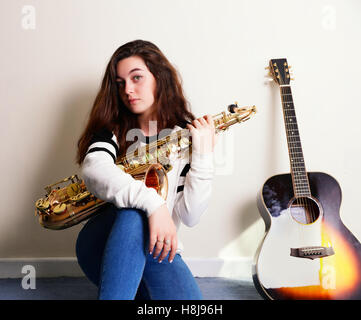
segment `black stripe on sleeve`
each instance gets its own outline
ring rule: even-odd
[[[97,147],[93,147],[95,148],[91,148],[87,153],[88,154],[93,152],[102,151],[107,152],[113,159],[114,163],[116,163],[116,158],[114,154],[112,152],[105,148]]]
[[[190,164],[186,164],[183,169],[180,175],[181,176],[186,176],[186,175],[190,169]]]
[[[117,144],[112,140],[113,134],[113,133],[105,129],[101,130],[103,131],[96,132],[93,136],[92,141],[91,139],[90,145],[97,142],[104,142],[109,143],[115,148],[116,152],[116,156],[120,155],[119,154],[119,148]]]
[[[104,139],[98,137],[97,139],[93,139],[91,142],[91,144],[98,142],[101,142],[110,143],[115,149],[117,157],[119,154],[119,149],[116,143],[111,139],[109,140],[110,139],[106,139],[102,138]]]
[[[184,185],[180,185],[182,186],[178,186],[177,189],[177,193],[183,191],[184,189]]]

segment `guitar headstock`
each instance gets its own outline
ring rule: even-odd
[[[269,67],[266,68],[270,70],[270,75],[273,79],[274,81],[280,85],[288,85],[292,79],[290,73],[290,67],[287,62],[287,59],[283,58],[281,59],[271,59],[269,63]]]

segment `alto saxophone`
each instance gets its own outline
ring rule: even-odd
[[[89,218],[98,212],[99,207],[103,206],[106,202],[97,198],[87,190],[85,183],[76,174],[45,187],[47,193],[44,198],[38,199],[35,203],[35,215],[39,215],[39,222],[43,227],[55,230],[59,230],[71,227]],[[168,191],[168,183],[167,174],[172,168],[170,164],[170,157],[174,157],[182,156],[186,151],[191,152],[191,137],[188,129],[181,129],[170,134],[131,153],[128,153],[117,161],[116,164],[120,169],[129,174],[135,179],[143,181],[147,187],[154,188],[161,197],[166,200]],[[236,102],[228,107],[228,113],[222,112],[213,116],[216,133],[227,130],[229,126],[246,121],[256,112],[256,106],[239,108]],[[69,185],[62,187],[59,186],[65,183]]]

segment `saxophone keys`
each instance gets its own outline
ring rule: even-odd
[[[72,197],[79,193],[80,189],[80,187],[78,183],[73,183],[69,185],[66,189],[67,195],[70,197]]]
[[[179,144],[181,149],[186,148],[190,145],[190,142],[188,138],[183,137],[179,140]]]
[[[134,160],[130,163],[132,167],[137,168],[140,164],[140,162],[136,160]]]
[[[70,198],[70,200],[74,202],[78,202],[84,200],[86,198],[90,195],[90,192],[89,191],[85,191],[85,192],[80,193]]]
[[[67,207],[65,203],[61,203],[61,204],[56,205],[53,210],[54,213],[58,215],[64,213],[66,211]]]
[[[50,204],[48,200],[45,200],[41,198],[42,199],[38,199],[35,204],[38,209],[41,210],[45,210],[49,208]]]

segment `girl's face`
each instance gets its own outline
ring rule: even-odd
[[[120,60],[117,65],[117,81],[119,85],[119,91],[122,101],[131,112],[138,115],[149,116],[152,114],[154,107],[154,97],[156,86],[156,81],[153,75],[149,70],[142,58],[137,56],[133,56]]]

